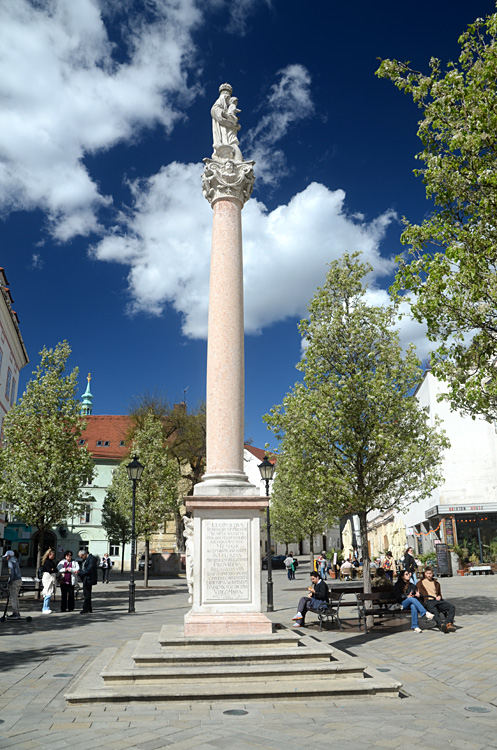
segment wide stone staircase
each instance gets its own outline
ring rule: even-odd
[[[360,663],[358,659],[333,650],[330,646],[312,637],[285,628],[268,635],[225,637],[182,637],[180,629],[175,633],[165,625],[159,633],[144,633],[138,641],[127,641],[115,648],[108,648],[87,668],[65,696],[68,704],[141,701],[193,701],[271,699],[328,696],[339,699],[358,696],[398,697],[402,684]]]

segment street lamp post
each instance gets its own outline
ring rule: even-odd
[[[273,591],[272,568],[271,537],[270,512],[269,501],[269,483],[273,478],[275,469],[274,465],[268,459],[266,455],[264,459],[258,467],[262,478],[265,482],[266,492],[266,497],[268,498],[267,513],[267,569],[268,573],[267,582],[267,612],[273,612]]]
[[[136,455],[133,459],[127,466],[128,477],[132,484],[132,517],[131,540],[131,567],[129,585],[129,598],[128,613],[135,613],[135,582],[134,577],[136,557],[135,519],[135,510],[136,484],[141,478],[144,467],[140,464]]]

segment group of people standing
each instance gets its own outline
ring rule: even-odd
[[[75,607],[75,587],[78,576],[81,580],[83,589],[83,607],[81,614],[92,613],[92,604],[91,600],[92,586],[97,583],[97,562],[95,557],[85,550],[80,550],[78,554],[81,564],[74,560],[71,550],[66,551],[62,560],[56,565],[55,560],[55,551],[49,548],[42,557],[41,578],[43,586],[43,601],[42,614],[51,614],[50,602],[55,590],[56,583],[60,585],[61,595],[61,612],[73,611]],[[112,562],[106,552],[101,564],[103,572],[103,582],[108,582],[109,571],[112,566]]]
[[[92,612],[92,588],[97,582],[98,567],[96,558],[86,550],[78,551],[79,563],[74,559],[71,550],[66,550],[62,559],[57,564],[54,549],[48,549],[42,556],[41,565],[38,571],[38,577],[42,583],[42,595],[43,599],[42,614],[47,615],[52,614],[51,601],[55,591],[56,585],[60,585],[61,597],[60,612],[72,612],[75,608],[75,587],[79,578],[82,582],[83,600],[83,607],[80,614],[87,614]],[[7,619],[20,619],[19,604],[19,594],[22,584],[22,578],[19,563],[13,550],[8,550],[2,557],[8,561],[9,577],[7,582],[9,594],[9,602],[13,612]],[[113,564],[109,554],[105,553],[100,563],[103,583],[109,583],[109,574]]]

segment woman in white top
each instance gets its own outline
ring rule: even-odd
[[[61,591],[61,612],[73,611],[75,606],[74,588],[76,581],[76,576],[79,570],[79,564],[72,559],[72,552],[67,550],[62,560],[58,563],[57,567],[59,574],[59,580]]]

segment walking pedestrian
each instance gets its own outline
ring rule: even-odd
[[[61,592],[61,612],[73,611],[75,607],[75,600],[74,589],[76,581],[76,576],[79,570],[79,565],[72,557],[72,552],[68,550],[64,553],[64,558],[58,563],[57,567],[59,574],[59,580]]]
[[[46,615],[51,614],[50,603],[51,598],[55,590],[55,578],[57,571],[57,567],[55,563],[55,553],[53,549],[48,549],[44,554],[41,561],[43,592],[42,590],[43,600],[42,614]]]
[[[105,552],[101,562],[102,574],[102,583],[109,583],[109,575],[110,571],[113,566],[113,563],[107,552]]]
[[[289,552],[288,556],[285,558],[284,562],[285,568],[286,566],[288,580],[295,580],[295,565],[293,556],[293,552]]]
[[[8,560],[9,577],[7,582],[9,593],[9,600],[12,610],[12,614],[8,616],[8,619],[16,620],[20,619],[19,604],[19,594],[22,583],[22,578],[19,564],[17,559],[13,550],[9,550],[2,556]]]
[[[318,571],[320,574],[322,580],[327,580],[327,566],[326,553],[324,550],[318,557],[317,561],[318,565]]]
[[[417,567],[413,552],[413,548],[409,547],[406,551],[404,556],[403,563],[403,570],[410,572],[410,578],[411,582],[415,585],[417,584],[417,580],[416,571]]]

